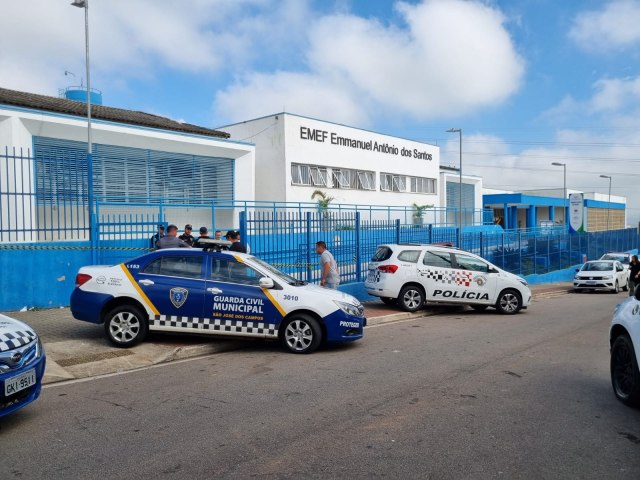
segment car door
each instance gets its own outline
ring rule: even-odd
[[[615,271],[616,277],[618,281],[618,285],[622,288],[626,287],[628,280],[628,270],[627,272],[621,262],[615,262]]]
[[[168,251],[134,273],[133,277],[144,293],[159,312],[162,322],[171,320],[175,324],[156,322],[150,323],[150,328],[159,327],[190,328],[194,318],[202,317],[205,288],[205,281],[203,273],[203,263],[204,257],[198,252],[181,253],[173,251]],[[175,323],[180,321],[181,325]]]
[[[457,289],[453,286],[455,277],[454,271],[452,254],[450,252],[437,250],[426,250],[422,258],[417,264],[418,280],[425,289],[427,301],[457,301],[454,297],[454,293]]]
[[[259,285],[259,281],[264,275],[245,263],[237,260],[234,256],[220,253],[210,253],[208,262],[206,286],[206,294],[204,304],[204,316],[207,323],[205,327],[213,333],[232,335],[243,335],[257,337],[274,336],[279,321],[273,313],[273,304],[266,293]]]
[[[460,301],[465,303],[494,304],[496,301],[498,277],[497,273],[488,263],[481,259],[471,255],[460,253],[455,253],[454,255],[456,274],[455,283]]]

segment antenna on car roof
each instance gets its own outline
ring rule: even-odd
[[[205,239],[200,239],[195,242],[193,246],[197,248],[201,248],[206,251],[215,251],[217,252],[229,250],[232,244],[233,243],[225,240]]]

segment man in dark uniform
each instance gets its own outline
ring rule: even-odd
[[[629,296],[633,296],[635,291],[636,286],[640,284],[640,262],[637,255],[633,255],[631,261],[629,265]]]
[[[188,224],[184,226],[184,233],[178,237],[178,238],[186,243],[192,247],[195,241],[195,237],[191,234],[192,230],[192,225]]]
[[[200,240],[201,239],[208,239],[211,237],[208,235],[208,231],[207,227],[202,226],[201,228],[200,226],[199,233],[200,235],[196,241],[196,242]]]
[[[243,253],[247,253],[247,249],[246,249],[245,245],[240,242],[240,235],[238,231],[229,230],[226,235],[226,239],[232,243],[228,250]]]
[[[157,233],[156,233],[151,237],[150,242],[150,248],[152,249],[156,249],[158,241],[165,236],[165,234],[164,225],[160,224],[157,227]]]

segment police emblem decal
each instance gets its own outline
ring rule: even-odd
[[[170,294],[169,294],[171,302],[177,309],[183,306],[187,299],[188,295],[188,290],[184,288],[179,287],[175,287],[170,290]]]
[[[474,279],[478,286],[481,287],[486,284],[487,279],[483,276],[476,276]]]

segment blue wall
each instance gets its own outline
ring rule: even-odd
[[[74,249],[56,250],[52,249],[40,250],[20,249],[18,250],[0,250],[0,299],[0,310],[18,310],[24,307],[39,307],[43,308],[65,306],[69,306],[69,298],[75,284],[75,277],[80,267],[91,263],[91,254],[89,250]],[[64,245],[66,247],[89,247],[88,242],[68,243],[70,242],[46,244],[50,246]],[[19,245],[24,248],[29,245]]]

